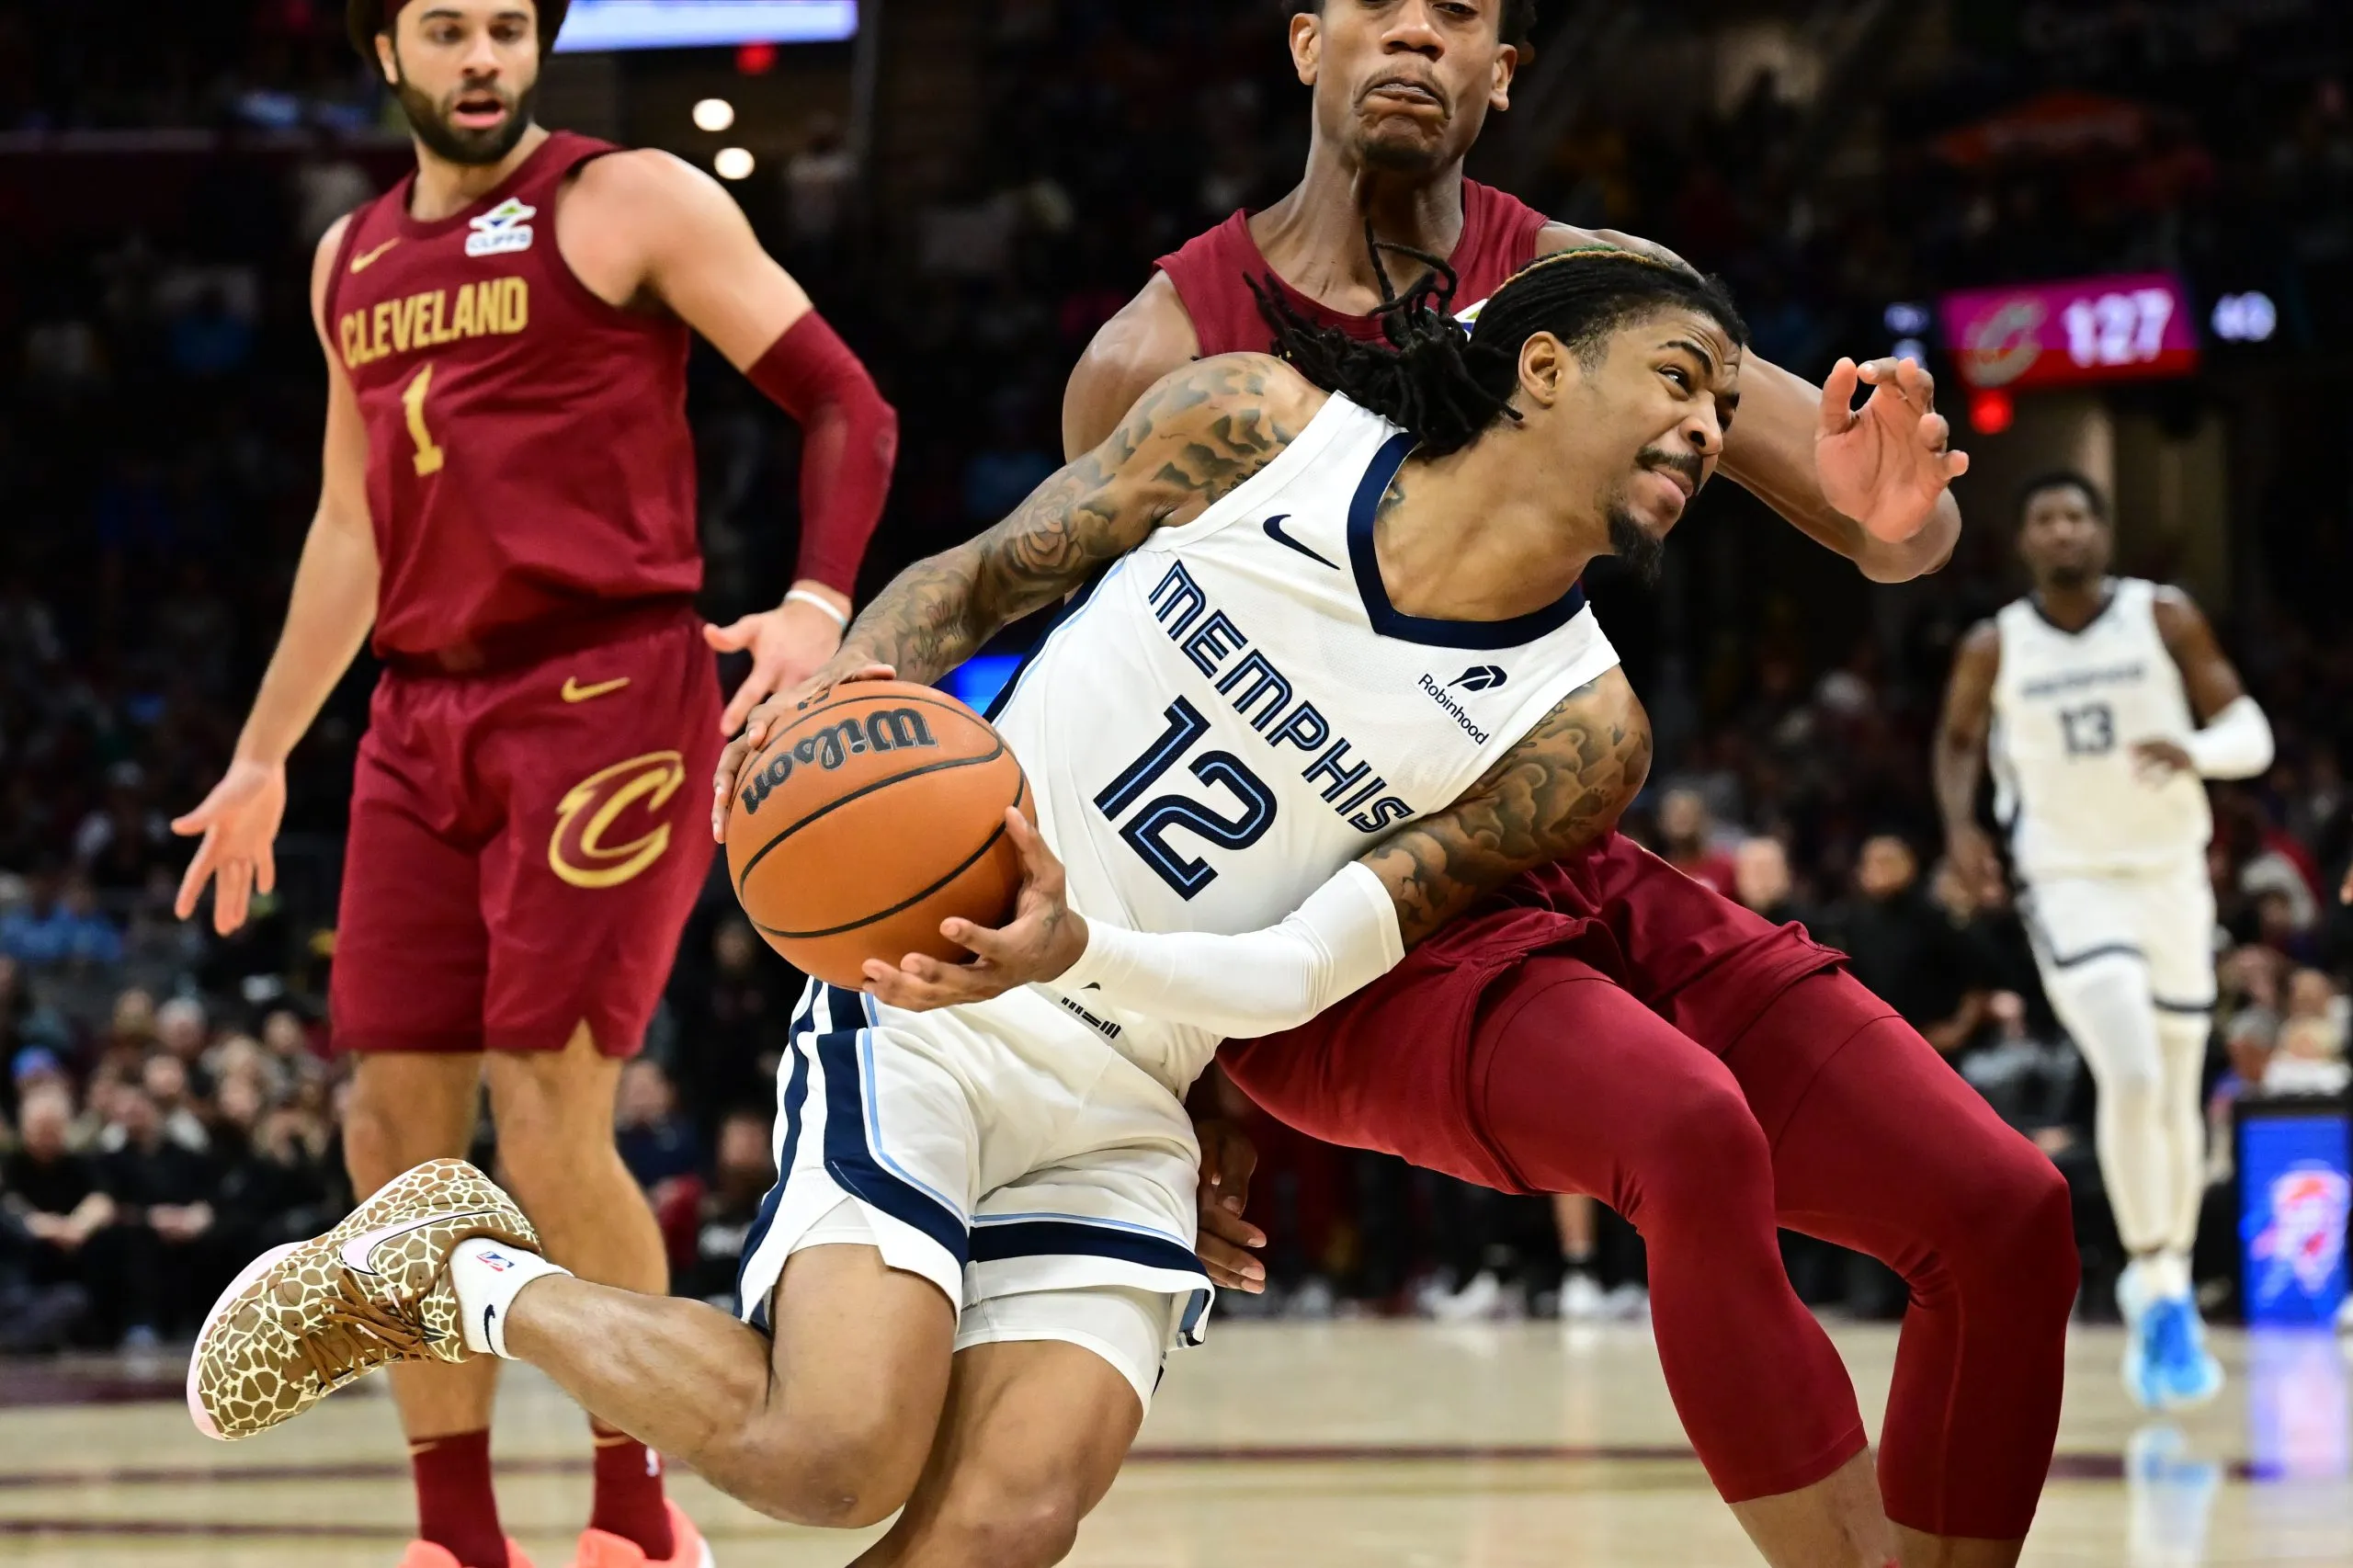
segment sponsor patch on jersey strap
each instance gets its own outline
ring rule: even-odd
[[[1264,531],[1273,540],[1334,571],[1339,570],[1336,563],[1294,538],[1282,528],[1281,524],[1291,514],[1279,514],[1266,519],[1263,525]]]
[[[517,253],[530,248],[535,233],[529,221],[537,215],[537,210],[512,197],[490,211],[470,221],[471,230],[463,248],[471,258]]]
[[[644,818],[662,812],[686,778],[682,755],[674,749],[637,756],[599,770],[575,784],[560,801],[548,850],[550,869],[567,884],[585,889],[603,889],[629,881],[659,858],[671,843],[672,824],[660,820],[637,836],[619,839],[621,816],[633,812]]]
[[[399,238],[395,237],[353,257],[348,265],[348,272],[355,275],[364,270],[392,248],[401,243]]]
[[[1498,665],[1483,665],[1471,666],[1448,685],[1451,687],[1459,687],[1467,691],[1479,691],[1500,687],[1508,681],[1508,672]]]
[[[586,685],[580,684],[576,676],[567,676],[561,689],[561,699],[567,704],[582,702],[625,688],[630,683],[631,677],[622,676]]]

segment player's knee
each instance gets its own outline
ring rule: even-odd
[[[861,1528],[881,1522],[904,1505],[921,1473],[932,1436],[874,1409],[826,1419],[772,1403],[750,1422],[733,1461],[701,1466],[711,1480],[753,1506],[781,1520],[822,1528]]]
[[[1738,1206],[1727,1199],[1736,1195],[1758,1195],[1768,1217],[1772,1186],[1771,1152],[1762,1129],[1736,1085],[1728,1078],[1700,1083],[1629,1138],[1621,1161],[1631,1190],[1620,1194],[1621,1211],[1647,1235],[1722,1225]]]
[[[412,1122],[382,1094],[370,1092],[364,1074],[347,1103],[342,1126],[345,1162],[356,1199],[364,1199],[404,1171],[443,1150],[419,1155]]]
[[[1009,1485],[983,1480],[964,1484],[924,1530],[926,1557],[943,1562],[986,1563],[995,1568],[1047,1568],[1064,1560],[1074,1545],[1084,1509],[1073,1489],[1066,1484]]]
[[[1960,1194],[1937,1239],[1937,1250],[1962,1290],[2022,1316],[2066,1318],[2075,1298],[2080,1265],[2073,1221],[2072,1196],[2064,1177],[2046,1157],[2021,1139],[2010,1138],[1976,1165],[1973,1176],[1961,1184]]]

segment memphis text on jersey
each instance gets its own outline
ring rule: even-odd
[[[1174,562],[1149,597],[1158,623],[1195,667],[1216,683],[1214,687],[1275,751],[1290,744],[1313,756],[1300,777],[1324,783],[1321,797],[1352,826],[1369,835],[1414,817],[1414,809],[1397,795],[1381,793],[1387,781],[1364,759],[1349,764],[1350,742],[1333,735],[1330,722],[1306,699],[1293,702],[1293,683],[1262,653],[1250,647],[1251,640],[1223,610],[1211,608],[1206,594],[1180,562]],[[1236,653],[1243,655],[1221,675],[1221,666]]]
[[[353,369],[393,354],[414,352],[478,336],[518,335],[529,323],[529,290],[524,277],[489,278],[456,288],[424,290],[343,314],[336,324],[345,366]]]

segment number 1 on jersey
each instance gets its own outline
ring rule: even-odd
[[[444,465],[445,452],[434,440],[425,416],[425,405],[431,383],[434,366],[429,360],[422,366],[402,392],[408,429],[415,445],[414,463],[416,476],[423,477],[438,472]]]

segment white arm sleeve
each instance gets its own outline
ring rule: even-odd
[[[1329,880],[1279,925],[1239,935],[1135,932],[1089,919],[1089,944],[1079,960],[1051,984],[1076,997],[1090,985],[1112,1006],[1220,1031],[1229,1038],[1252,1038],[1292,1028],[1395,967],[1405,952],[1393,900],[1381,879],[1361,863],[1352,862]]]
[[[2212,716],[2205,725],[2188,737],[2183,744],[2201,778],[2235,780],[2261,774],[2268,768],[2274,757],[2274,738],[2266,715],[2252,697],[2243,694]]]

